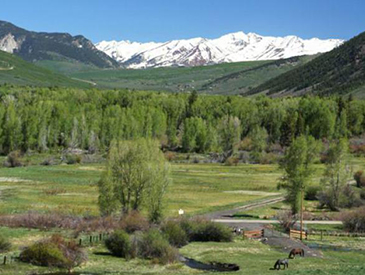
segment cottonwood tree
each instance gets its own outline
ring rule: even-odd
[[[163,198],[170,180],[169,174],[170,170],[169,165],[159,148],[157,142],[145,139],[140,139],[133,141],[113,141],[110,148],[106,170],[98,184],[99,188],[99,206],[102,215],[109,215],[115,213],[119,207],[121,213],[125,214],[132,210],[140,211],[144,205],[148,210],[151,221],[157,221],[162,215]]]
[[[323,205],[325,205],[334,211],[339,209],[340,205],[340,200],[342,192],[344,191],[347,183],[351,176],[351,171],[348,164],[347,153],[348,155],[348,143],[346,139],[339,139],[341,140],[336,140],[331,143],[329,148],[327,157],[326,168],[323,175],[322,182],[324,186],[325,190],[321,192],[320,196],[320,200]]]
[[[284,170],[284,175],[281,179],[278,188],[283,188],[287,190],[287,195],[286,200],[291,206],[293,214],[297,214],[299,212],[301,203],[301,195],[308,183],[312,170],[312,165],[315,160],[320,148],[318,142],[315,141],[313,137],[300,136],[294,140],[286,152],[280,167]]]
[[[266,129],[258,126],[257,126],[253,128],[253,129],[250,133],[249,137],[251,138],[251,149],[250,156],[254,162],[260,162],[261,159],[265,149],[266,149],[268,136]]]

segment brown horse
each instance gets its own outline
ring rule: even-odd
[[[304,257],[304,250],[301,248],[295,248],[291,250],[289,254],[289,259],[291,259],[295,258],[296,255],[301,255],[299,256]]]

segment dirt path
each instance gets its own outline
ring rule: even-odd
[[[14,69],[13,65],[12,67],[6,68],[1,68],[0,66],[0,71],[9,71]]]
[[[259,230],[264,229],[264,239],[263,243],[282,250],[284,252],[289,254],[290,250],[294,248],[302,248],[305,252],[305,256],[312,257],[323,257],[321,251],[312,249],[307,246],[299,240],[290,239],[288,235],[280,232],[273,229],[270,225],[276,223],[280,223],[276,220],[245,220],[233,218],[233,214],[243,210],[248,210],[265,206],[285,200],[283,196],[274,198],[270,198],[249,204],[229,210],[219,211],[202,215],[206,218],[216,222],[225,224],[231,227],[238,228],[245,230]],[[343,222],[337,221],[305,221],[306,224],[340,224]]]
[[[233,215],[238,212],[244,210],[250,210],[256,208],[263,207],[267,205],[272,204],[283,201],[285,198],[282,196],[274,198],[269,198],[259,201],[255,202],[242,206],[229,210],[225,210],[204,214],[203,217],[204,217],[211,220],[222,219],[233,219]]]
[[[97,83],[95,82],[90,81],[82,79],[76,78],[71,78],[74,80],[81,81],[79,82],[84,82],[90,84],[94,86],[97,86]]]

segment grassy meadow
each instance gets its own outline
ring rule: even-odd
[[[0,207],[0,214],[24,213],[30,210],[43,212],[54,211],[68,214],[83,215],[87,214],[98,215],[98,209],[97,202],[98,192],[96,184],[104,168],[104,164],[65,165],[45,166],[38,165],[14,168],[0,168],[0,188],[1,192]],[[167,216],[175,216],[181,207],[188,214],[202,213],[236,205],[240,205],[272,195],[277,195],[276,185],[280,172],[276,165],[260,165],[226,166],[219,164],[172,164],[172,183],[169,187],[166,199],[166,207],[165,211]]]
[[[25,213],[29,211],[50,212],[79,215],[98,215],[97,199],[98,195],[96,184],[104,168],[104,163],[42,166],[38,164],[42,159],[41,155],[32,159],[32,165],[15,168],[0,168],[0,214]],[[269,197],[282,195],[275,187],[281,174],[278,165],[263,165],[241,164],[237,166],[227,166],[220,164],[194,163],[172,163],[172,183],[167,192],[165,215],[169,217],[176,216],[178,209],[182,208],[189,215],[217,210],[245,204]],[[217,261],[238,264],[241,270],[235,274],[270,274],[275,271],[270,270],[277,259],[288,257],[281,249],[265,245],[257,241],[245,240],[238,237],[231,243],[206,243],[194,242],[178,250],[181,255],[203,262]],[[286,274],[362,274],[365,270],[365,238],[327,237],[321,240],[316,236],[309,240],[308,244],[324,246],[323,257],[313,258],[300,258],[290,261],[289,270],[280,272]],[[101,243],[86,248],[90,260],[73,271],[86,274],[211,274],[190,268],[181,263],[160,265],[150,261],[139,259],[127,260],[111,256]],[[13,245],[11,253],[17,253],[25,246],[29,245],[42,238],[58,233],[72,238],[72,231],[57,229],[46,231],[34,229],[0,227],[0,234],[10,240]],[[23,274],[48,274],[57,270],[17,262],[10,265],[0,265],[0,274],[8,275]],[[278,203],[261,208],[246,211],[241,214],[262,215],[269,215],[280,209],[286,209],[286,204]],[[311,182],[318,185],[324,166],[316,164]],[[365,167],[363,159],[355,158],[351,160],[355,170]],[[310,226],[314,229],[325,229],[342,230],[337,226]],[[307,202],[307,207],[311,208],[311,202]]]

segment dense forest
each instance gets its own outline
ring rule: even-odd
[[[283,146],[289,145],[295,136],[308,133],[317,139],[330,139],[334,137],[349,137],[361,135],[365,128],[365,101],[337,97],[331,98],[310,97],[271,99],[267,97],[246,98],[239,96],[213,96],[190,93],[173,94],[152,92],[133,92],[122,90],[83,90],[62,88],[36,88],[12,87],[4,85],[0,87],[1,104],[0,109],[0,152],[5,155],[14,150],[43,152],[67,148],[78,148],[87,150],[91,153],[105,151],[113,139],[132,139],[146,137],[158,139],[163,147],[172,150],[203,153],[212,152],[228,152],[236,148],[244,148],[248,143],[252,150],[263,151],[269,145],[275,144]]]
[[[336,94],[345,94],[365,85],[365,31],[332,51],[320,55],[313,60],[307,63],[270,80],[251,90],[249,94],[253,94],[264,91],[268,91],[269,96],[282,91],[290,91],[291,93],[307,89],[306,92],[311,91],[325,95]]]

